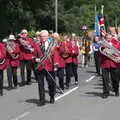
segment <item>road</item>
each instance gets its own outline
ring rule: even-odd
[[[47,103],[46,105],[41,107],[37,105],[38,101],[38,90],[37,83],[33,82],[33,84],[29,86],[22,87],[18,87],[18,89],[16,89],[9,91],[6,89],[4,89],[4,96],[0,98],[0,120],[117,120],[119,119],[120,105],[120,101],[119,97],[115,97],[113,92],[107,99],[103,99],[102,96],[102,84],[101,77],[96,76],[94,67],[92,64],[87,68],[81,68],[80,65],[78,70],[79,76],[79,85],[77,86],[74,85],[74,78],[72,78],[71,86],[69,90],[65,90],[64,94],[57,93],[56,97],[56,101],[55,104],[50,104],[49,101],[49,97],[47,92],[46,93],[46,97]],[[7,81],[5,81],[4,85],[7,86]],[[47,90],[47,86],[46,85],[46,90]]]

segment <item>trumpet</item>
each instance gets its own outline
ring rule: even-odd
[[[109,41],[108,43],[105,39],[102,39],[102,40],[98,42],[101,46],[99,49],[100,53],[104,55],[110,59],[117,63],[120,63],[120,51],[116,48],[110,44],[109,45]]]

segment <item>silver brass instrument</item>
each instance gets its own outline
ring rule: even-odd
[[[0,59],[0,65],[4,64],[6,59]]]
[[[30,45],[28,41],[24,40],[25,39],[21,37],[18,39],[20,43],[23,47],[31,52],[35,51],[34,50],[31,45]]]
[[[6,47],[8,52],[13,59],[17,59],[19,56],[19,54],[15,54],[14,52],[16,45],[13,41],[10,41],[6,42]]]
[[[106,56],[110,59],[117,63],[120,63],[120,59],[117,58],[120,58],[120,51],[116,48],[113,46],[108,42],[104,39],[101,40],[97,43],[100,44],[101,48],[100,46],[99,50],[101,53],[102,54]]]
[[[47,48],[44,53],[43,56],[39,57],[41,58],[36,58],[36,60],[39,59],[41,61],[39,61],[36,69],[38,69],[41,64],[52,54],[53,49],[55,45],[54,39],[53,42],[49,42],[49,45],[48,43]]]

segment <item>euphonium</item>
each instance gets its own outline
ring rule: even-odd
[[[104,40],[102,40],[98,42],[101,46],[99,49],[99,50],[102,54],[106,56],[110,59],[117,63],[120,63],[120,59],[117,58],[120,58],[120,51],[116,48],[110,44],[109,45],[109,41],[108,43],[107,41],[103,39]]]
[[[19,54],[15,54],[14,52],[16,45],[13,41],[9,41],[6,43],[6,47],[8,52],[13,59],[17,59],[19,56]]]
[[[26,49],[32,52],[34,51],[34,50],[28,41],[24,40],[25,39],[21,37],[18,39],[21,45]]]
[[[1,65],[5,63],[5,59],[0,59],[0,65]]]
[[[52,53],[56,44],[54,40],[52,38],[51,41],[48,43],[47,42],[49,41],[46,42],[47,44],[44,46],[46,50],[45,50],[43,54],[40,58],[36,58],[36,61],[39,61],[37,66],[37,70],[41,64],[42,65],[45,60],[50,56],[51,56]]]

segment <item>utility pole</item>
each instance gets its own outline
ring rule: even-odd
[[[55,32],[58,32],[58,0],[55,0]]]

